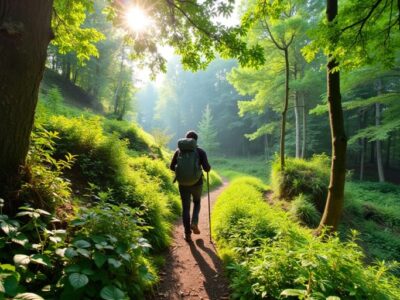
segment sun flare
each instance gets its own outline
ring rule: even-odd
[[[152,24],[152,20],[147,14],[145,10],[139,7],[135,6],[130,8],[129,8],[125,14],[125,21],[128,27],[132,30],[138,33],[147,30]]]

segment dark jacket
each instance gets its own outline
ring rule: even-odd
[[[197,149],[199,156],[199,162],[201,166],[204,171],[208,172],[211,170],[211,166],[209,164],[206,152],[202,149],[198,147]],[[170,165],[170,169],[175,172],[175,170],[177,163],[177,158],[180,150],[178,148],[175,152]],[[203,175],[199,180],[194,186],[201,185],[203,182]]]

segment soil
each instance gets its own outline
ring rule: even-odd
[[[173,241],[166,259],[166,263],[163,269],[160,273],[160,284],[149,299],[164,299],[173,300],[177,299],[218,300],[229,299],[229,295],[228,282],[224,275],[222,264],[218,256],[214,244],[210,242],[207,195],[204,195],[201,201],[201,209],[199,217],[199,228],[201,233],[198,235],[192,234],[192,242],[187,242],[183,239],[184,231],[181,219],[176,224],[173,234]],[[211,207],[218,196],[226,186],[226,181],[222,186],[216,190],[210,193]]]

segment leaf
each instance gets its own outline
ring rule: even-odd
[[[31,261],[37,264],[45,265],[46,266],[51,267],[52,265],[49,257],[45,255],[40,254],[36,254],[32,256],[31,257]]]
[[[30,262],[30,257],[27,255],[22,254],[19,254],[15,255],[13,259],[15,264],[18,265],[28,265]]]
[[[22,293],[17,295],[12,299],[15,300],[43,300],[45,299],[36,294],[32,293]]]
[[[78,240],[74,242],[73,241],[73,245],[78,248],[89,248],[91,245],[88,241],[84,240]]]
[[[80,266],[75,264],[76,265],[71,265],[64,268],[64,271],[67,273],[77,273],[81,270]]]
[[[16,277],[12,275],[5,278],[4,283],[4,288],[6,293],[10,295],[15,295],[17,292],[18,285],[18,281]]]
[[[28,242],[29,244],[29,241],[26,235],[22,233],[18,233],[13,239],[12,237],[12,242],[16,243],[20,245],[25,246]]]
[[[67,248],[64,253],[65,257],[70,258],[72,258],[78,255],[76,251],[75,250],[71,248]]]
[[[42,215],[47,215],[48,216],[52,214],[44,210],[40,209],[37,209],[34,211]]]
[[[94,261],[97,267],[100,268],[103,266],[107,259],[106,255],[103,254],[99,252],[95,252],[93,256]]]
[[[108,258],[108,263],[114,267],[114,268],[118,268],[123,264],[120,261],[113,258]]]
[[[325,299],[327,300],[341,300],[341,298],[337,296],[330,296]]]
[[[282,291],[280,295],[283,296],[287,296],[285,297],[292,296],[304,296],[308,293],[307,292],[306,290],[292,289],[287,289],[283,291]]]
[[[0,226],[4,233],[8,235],[11,233],[16,231],[17,229],[17,228],[8,223],[5,222],[1,222]]]
[[[111,285],[103,287],[100,293],[101,298],[105,300],[119,300],[124,299],[126,298],[125,293],[121,290],[115,287]]]
[[[77,252],[83,256],[87,258],[91,257],[90,256],[90,252],[88,250],[84,249],[77,249]]]
[[[89,281],[88,277],[84,274],[76,273],[71,273],[73,274],[69,275],[68,279],[71,285],[74,289],[78,289],[81,288],[86,285]]]

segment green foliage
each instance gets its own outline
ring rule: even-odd
[[[319,224],[321,217],[320,213],[312,202],[307,196],[301,194],[296,196],[292,202],[291,201],[290,213],[306,225],[312,228],[317,226]]]
[[[55,145],[59,135],[55,132],[48,131],[39,124],[36,127],[31,136],[32,140],[30,149],[27,160],[28,171],[29,180],[22,186],[21,193],[22,198],[36,207],[45,209],[53,212],[55,208],[66,204],[70,201],[71,191],[70,183],[63,178],[63,172],[68,169],[71,169],[75,161],[75,156],[67,152],[64,159],[56,159],[52,157],[55,151]]]
[[[55,87],[54,87],[49,90],[45,98],[47,108],[54,113],[58,112],[63,102],[63,97],[59,88]]]
[[[59,299],[70,299],[74,297],[88,297],[92,299],[122,299],[143,298],[143,291],[155,282],[156,276],[152,267],[145,255],[151,246],[141,235],[149,229],[141,217],[143,213],[138,209],[133,209],[126,205],[113,205],[105,203],[101,203],[95,207],[88,209],[83,209],[71,223],[75,235],[68,246],[61,251],[66,263],[64,268],[65,272],[61,280],[63,286]]]
[[[14,299],[25,299],[21,294],[31,291],[39,291],[47,285],[56,283],[57,279],[61,276],[62,266],[56,254],[58,247],[63,244],[66,235],[66,231],[61,229],[56,229],[56,224],[61,222],[45,210],[25,206],[19,208],[18,213],[13,218],[0,212],[0,276],[4,289],[0,289],[0,298],[6,297],[17,297]],[[33,294],[32,294],[32,299],[43,299]]]
[[[398,233],[400,229],[399,204],[398,200],[400,195],[400,190],[398,186],[386,183],[368,182],[347,182],[346,186],[344,216],[343,217],[341,232],[347,233],[351,228],[355,228],[360,231],[360,237],[362,240],[362,244],[365,249],[369,260],[373,260],[377,259],[387,261],[394,260],[400,261],[400,242],[398,238]]]
[[[224,157],[226,158],[218,157],[213,159],[212,162],[214,167],[222,176],[226,177],[231,180],[239,177],[248,175],[256,177],[264,181],[268,181],[269,175],[270,164],[266,160],[263,156],[255,156],[250,158],[236,157]]]
[[[277,299],[289,296],[296,296],[301,299],[328,299],[335,296],[344,299],[396,299],[400,297],[399,280],[388,271],[399,267],[398,263],[386,263],[382,262],[369,266],[363,264],[364,255],[357,243],[357,236],[355,231],[347,241],[341,242],[337,235],[315,237],[311,230],[302,227],[291,219],[289,214],[265,203],[264,194],[268,188],[256,179],[247,177],[233,181],[217,200],[212,217],[213,231],[220,253],[227,264],[228,275],[230,279],[233,299],[261,299],[270,298]]]
[[[171,223],[172,219],[180,209],[176,188],[172,186],[172,175],[167,173],[166,165],[161,162],[139,157],[135,159],[129,155],[127,140],[120,140],[118,134],[105,135],[99,118],[74,118],[70,119],[60,116],[50,118],[49,127],[59,131],[59,137],[56,149],[58,154],[69,152],[77,156],[75,165],[84,176],[86,188],[91,183],[96,193],[107,193],[107,200],[116,203],[125,203],[135,208],[141,208],[146,212],[143,217],[147,224],[151,227],[145,236],[151,243],[155,252],[163,249],[169,244]],[[118,125],[118,121],[105,122],[113,128],[131,128],[124,123]],[[140,131],[133,126],[133,130]]]
[[[330,158],[323,154],[321,155],[314,155],[311,159],[306,160],[295,158],[287,158],[284,172],[281,171],[279,159],[277,157],[272,165],[271,178],[271,182],[274,193],[277,197],[282,199],[291,200],[295,197],[303,194],[309,197],[313,204],[317,207],[319,211],[323,211],[326,198],[330,172],[329,167],[329,159]]]
[[[198,125],[199,134],[201,141],[201,145],[204,149],[210,153],[215,153],[217,149],[218,149],[220,145],[217,139],[217,130],[213,121],[212,113],[210,108],[208,104],[203,113],[202,119],[200,121]]]
[[[55,33],[55,39],[52,40],[52,44],[58,47],[60,53],[65,54],[74,51],[76,54],[80,62],[87,60],[92,56],[98,56],[98,51],[94,44],[100,40],[104,39],[104,35],[94,28],[83,28],[82,26],[85,20],[87,11],[93,11],[93,1],[88,0],[82,1],[76,1],[58,0],[54,2],[54,10],[56,13],[52,21],[52,26]]]
[[[211,191],[221,185],[223,181],[219,174],[216,171],[212,170],[208,173],[209,175],[209,185]],[[204,194],[207,190],[206,180],[204,180],[203,185],[203,192]],[[205,175],[203,174],[203,176],[207,176]]]

